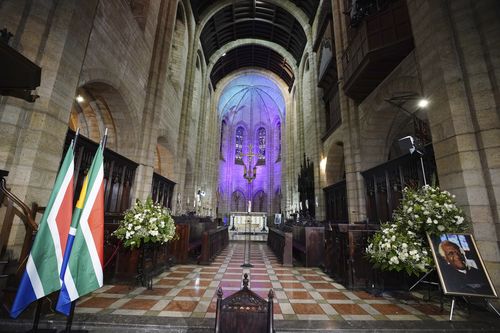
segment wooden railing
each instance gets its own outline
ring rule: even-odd
[[[3,258],[7,255],[10,260],[14,260],[18,266],[16,270],[19,278],[22,272],[31,248],[33,238],[38,228],[38,226],[34,219],[36,213],[33,213],[29,207],[11,192],[8,190],[5,178],[9,173],[0,169],[0,202],[3,212],[3,219],[0,232],[0,257]],[[23,224],[24,228],[24,235],[19,256],[15,255],[15,249],[9,249],[9,239],[11,236],[13,224],[17,217]]]
[[[0,275],[0,305],[10,307],[11,300],[19,284],[32,245],[33,239],[38,227],[35,221],[36,212],[33,212],[30,208],[11,192],[7,188],[5,177],[8,175],[8,171],[0,170]],[[12,239],[15,233],[17,243],[9,244],[9,239]],[[16,221],[22,221],[23,227],[15,226]],[[18,244],[20,239],[22,239],[22,243]],[[14,232],[13,228],[18,229]],[[25,230],[18,230],[23,228]]]

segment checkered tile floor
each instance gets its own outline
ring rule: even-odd
[[[319,268],[304,268],[300,267],[286,268],[281,266],[272,252],[265,243],[252,243],[250,261],[253,268],[240,268],[244,261],[244,245],[240,242],[231,242],[228,248],[224,250],[210,266],[186,265],[177,265],[155,278],[152,291],[142,287],[126,285],[107,285],[77,303],[76,313],[117,314],[134,316],[157,316],[203,318],[215,318],[216,290],[221,285],[225,297],[240,289],[244,272],[249,274],[250,288],[266,299],[270,288],[275,291],[275,320],[441,320],[448,320],[448,311],[441,312],[438,305],[424,302],[417,298],[403,301],[386,297],[377,297],[363,291],[349,291],[326,275]],[[461,320],[461,312],[455,312],[454,320]]]

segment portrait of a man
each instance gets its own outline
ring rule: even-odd
[[[496,292],[488,276],[473,239],[472,235],[452,234],[445,234],[445,235],[429,237],[433,254],[441,281],[445,294],[451,294],[490,297],[497,297]]]

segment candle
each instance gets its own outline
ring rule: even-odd
[[[306,209],[310,208],[308,206],[308,199],[306,199],[305,203]]]
[[[251,201],[248,201],[248,213],[252,212],[251,211]]]
[[[189,196],[187,199],[187,203],[189,206],[190,201],[189,200]]]
[[[302,209],[302,202],[299,202],[299,205],[301,211]]]
[[[318,207],[318,201],[317,196],[315,199],[316,207]]]

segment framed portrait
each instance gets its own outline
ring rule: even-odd
[[[279,225],[277,224],[281,224],[282,217],[281,214],[277,213],[276,212],[274,219],[274,224]]]
[[[471,234],[452,234],[432,235],[427,234],[428,238],[436,265],[437,272],[445,295],[474,296],[496,298],[498,297],[495,289],[488,274],[473,237]]]

